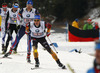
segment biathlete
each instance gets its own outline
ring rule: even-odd
[[[4,46],[5,42],[5,36],[6,38],[5,28],[5,22],[7,14],[9,8],[7,7],[7,3],[3,3],[2,6],[2,8],[0,8],[0,16],[2,17],[1,24],[2,37],[2,51],[4,51],[4,48],[5,44]]]
[[[19,11],[19,6],[18,2],[14,2],[12,6],[13,7],[9,9],[7,13],[7,16],[5,21],[5,25],[6,33],[8,33],[8,37],[6,43],[3,53],[5,54],[7,51],[8,45],[9,47],[9,42],[12,38],[13,31],[15,31],[16,35],[17,33],[17,32],[20,27],[20,26],[17,25],[17,15]],[[15,54],[17,50],[16,51],[17,47],[16,46],[16,49],[14,50]]]
[[[25,34],[25,32],[26,24],[34,20],[34,16],[38,14],[39,14],[37,10],[34,8],[33,9],[33,4],[32,0],[28,0],[26,6],[26,8],[21,9],[19,13],[18,12],[17,22],[20,26],[21,24],[20,30],[18,32],[15,40],[11,47],[9,52],[5,54],[5,56],[3,57],[5,57],[9,56],[12,52],[13,49],[14,51],[14,49],[18,43],[19,43],[21,39]],[[31,52],[31,39],[30,35],[27,35],[27,46],[28,44],[27,51],[27,62],[31,63],[29,62],[31,62],[30,58]]]
[[[44,22],[46,21],[41,21],[40,19],[40,15],[35,15],[34,21],[33,21],[28,24],[27,23],[26,29],[26,33],[29,34],[30,32],[32,43],[33,41],[33,53],[35,61],[35,67],[39,67],[40,64],[38,54],[38,50],[37,52],[38,47],[38,43],[40,43],[51,55],[58,65],[60,67],[63,69],[67,68],[65,67],[66,66],[62,64],[56,54],[50,47],[46,39],[46,35],[48,37],[50,35],[51,25],[46,23]],[[47,27],[47,31],[46,33],[46,29]]]

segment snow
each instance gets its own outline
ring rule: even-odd
[[[98,23],[100,29],[100,17],[92,20],[95,22],[99,22]]]
[[[33,53],[31,53],[31,61],[33,64],[28,64],[26,60],[27,51],[26,47],[27,49],[27,43],[26,39],[27,39],[26,35],[21,39],[18,47],[18,51],[19,55],[13,55],[9,56],[13,59],[0,59],[0,73],[71,73],[71,72],[67,66],[67,64],[70,64],[73,69],[74,69],[75,73],[86,73],[88,69],[92,67],[93,66],[93,62],[95,57],[91,55],[94,55],[95,51],[94,50],[95,43],[93,42],[68,42],[68,38],[65,38],[69,36],[67,35],[66,34],[66,30],[65,33],[55,33],[55,30],[50,31],[52,32],[51,36],[49,38],[50,38],[52,42],[57,43],[59,47],[57,48],[56,48],[59,53],[57,54],[59,58],[64,65],[66,65],[67,69],[68,70],[63,70],[58,67],[56,63],[52,58],[48,52],[43,50],[43,48],[39,43],[39,47],[38,49],[39,53],[40,67],[41,68],[37,69],[31,70],[31,68],[34,68],[34,63],[35,63],[34,60]],[[82,53],[81,54],[73,52],[74,53],[68,52],[73,49],[82,50]],[[92,21],[94,21],[98,22],[100,25],[100,18],[97,18]],[[49,41],[47,37],[46,39],[48,40],[49,44],[51,43]],[[0,40],[0,45],[2,41],[1,42],[1,37]],[[1,58],[4,55],[0,55]],[[15,34],[12,35],[15,37]],[[54,50],[52,46],[51,48]],[[0,48],[1,49],[1,45]],[[1,50],[0,51],[1,54]],[[9,47],[10,49],[10,46]]]
[[[43,48],[39,43],[39,47],[38,49],[39,53],[40,67],[39,69],[35,69],[34,69],[34,63],[35,63],[33,55],[33,51],[31,54],[31,61],[33,64],[28,64],[26,60],[27,52],[27,43],[26,39],[27,39],[26,35],[22,38],[19,44],[18,49],[18,55],[13,55],[9,56],[13,59],[0,59],[0,73],[71,73],[71,72],[67,66],[67,64],[70,64],[73,69],[74,69],[75,73],[86,73],[88,69],[92,67],[93,66],[93,62],[95,57],[91,55],[94,55],[95,51],[94,50],[94,46],[95,46],[94,42],[68,42],[68,35],[66,35],[66,30],[65,33],[55,33],[55,30],[50,31],[52,32],[51,36],[48,38],[50,38],[52,42],[57,43],[59,47],[57,48],[56,48],[59,53],[57,54],[59,58],[64,65],[66,65],[67,69],[68,70],[63,70],[57,66],[56,62],[54,61],[48,52],[43,50]],[[92,9],[88,15],[89,17],[93,19],[93,21],[98,22],[100,27],[100,18],[98,18],[98,17],[100,13],[99,12],[100,8],[99,10],[100,7]],[[73,52],[72,53],[68,51],[72,50],[73,49],[82,50],[82,53],[81,54]],[[0,37],[0,39],[0,45],[2,42]],[[0,48],[0,53],[2,52],[1,49],[1,45]],[[0,55],[1,58],[4,55]],[[51,47],[54,51],[56,51],[52,48],[54,47]],[[32,70],[30,69],[32,68],[35,70]],[[15,34],[13,34],[14,36],[15,38]],[[67,28],[62,28],[65,29]],[[48,41],[50,44],[49,40]],[[46,39],[48,39],[47,37]],[[9,47],[10,49],[10,46]]]
[[[57,48],[56,48],[59,53],[57,54],[62,63],[66,65],[67,69],[68,70],[63,70],[58,67],[56,63],[52,58],[50,54],[46,51],[43,50],[43,48],[39,43],[39,49],[38,47],[39,54],[40,64],[40,68],[38,69],[31,70],[31,68],[34,68],[34,62],[35,64],[33,54],[32,52],[31,57],[31,63],[32,61],[33,65],[32,64],[28,64],[26,61],[26,57],[27,53],[26,54],[27,48],[26,50],[27,46],[26,35],[22,38],[20,42],[18,47],[18,51],[20,55],[13,55],[9,56],[13,59],[0,59],[0,63],[2,62],[2,64],[0,64],[0,69],[0,73],[71,73],[71,72],[67,66],[67,64],[70,64],[73,69],[74,69],[75,73],[86,73],[87,70],[92,67],[94,58],[95,57],[88,54],[94,54],[94,42],[67,42],[66,39],[66,34],[64,33],[52,33],[50,37],[48,38],[50,38],[52,42],[56,42],[57,43],[59,47]],[[74,53],[76,52],[70,53],[69,51],[73,49],[78,49],[78,51],[81,47],[83,53],[79,54],[80,53]],[[1,37],[0,39],[0,45],[1,43]],[[1,58],[4,55],[0,55]],[[53,29],[52,32],[55,32]],[[15,34],[13,34],[14,36],[15,38]],[[54,50],[52,47],[51,48]],[[1,49],[1,45],[0,47]],[[0,52],[1,54],[1,50]]]
[[[100,7],[95,8],[91,9],[89,13],[88,14],[89,17],[93,19],[97,18],[100,14]]]

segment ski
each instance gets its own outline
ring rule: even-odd
[[[28,62],[26,63],[33,65],[34,65],[34,63]]]
[[[21,54],[17,53],[18,54],[13,54],[11,55],[23,56],[25,54]]]
[[[13,59],[10,57],[0,57],[0,59]]]
[[[67,64],[67,66],[72,73],[75,73],[74,69],[69,65],[71,64]]]
[[[30,63],[28,64],[34,65],[34,63]]]
[[[31,68],[31,70],[40,69],[42,68],[40,67],[33,67],[35,68]]]

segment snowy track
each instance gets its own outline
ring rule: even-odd
[[[71,72],[67,67],[67,70],[63,70],[58,67],[56,63],[52,58],[50,54],[46,51],[45,51],[41,48],[43,48],[39,43],[39,50],[38,48],[39,54],[40,63],[40,67],[39,69],[35,69],[31,70],[31,68],[34,68],[34,64],[32,65],[33,64],[29,64],[26,62],[26,58],[27,52],[26,54],[27,49],[26,36],[24,36],[22,40],[21,40],[19,44],[18,51],[20,55],[13,55],[9,56],[13,59],[0,59],[0,73],[71,73]],[[75,73],[86,73],[87,69],[90,69],[88,68],[92,67],[92,62],[93,64],[94,57],[87,54],[88,53],[92,53],[93,55],[94,51],[93,49],[94,47],[94,43],[92,42],[84,42],[70,43],[65,41],[66,37],[65,39],[66,35],[64,33],[62,34],[58,33],[60,34],[57,34],[55,33],[50,36],[51,41],[58,43],[59,48],[58,49],[57,47],[58,53],[59,51],[58,56],[63,64],[68,65],[66,64],[70,64],[73,69],[74,69]],[[79,54],[77,53],[73,53],[75,52],[71,53],[69,51],[76,48],[77,49],[82,49],[83,53]],[[34,63],[33,52],[31,55],[31,59],[32,63]],[[0,45],[1,43],[1,38],[0,40]],[[1,58],[3,56],[1,55],[0,55]],[[1,49],[1,45],[0,48]],[[1,54],[1,50],[0,51]],[[54,36],[55,35],[57,36]]]
[[[32,65],[33,64],[28,64],[26,61],[26,54],[22,55],[24,56],[15,55],[9,56],[13,59],[2,59],[1,58],[0,63],[2,62],[2,64],[0,64],[0,73],[33,73],[31,72],[38,73],[72,73],[68,70],[70,69],[64,70],[60,69],[56,64],[56,63],[52,58],[46,51],[40,50],[39,49],[40,64],[40,68],[38,69],[31,70],[31,68],[34,68],[34,64]],[[93,66],[91,65],[94,58],[94,57],[88,55],[84,53],[82,54],[74,53],[70,53],[61,51],[60,50],[58,55],[61,60],[65,65],[70,64],[75,71],[77,73],[86,73],[86,70],[91,67]],[[32,55],[31,60],[32,58],[32,63],[34,63],[34,59]]]

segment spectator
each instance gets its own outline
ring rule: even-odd
[[[92,20],[90,18],[86,21],[88,22],[83,26],[83,30],[89,30],[93,29]]]
[[[99,29],[98,22],[95,22],[95,27],[93,28],[98,29]]]
[[[79,22],[78,24],[79,20],[77,19],[75,19],[72,24],[72,26],[79,29]]]
[[[94,67],[88,70],[87,73],[100,73],[100,40],[98,41],[96,41],[95,45],[96,43],[95,48],[95,55],[96,59],[95,59],[93,64],[94,66]]]

